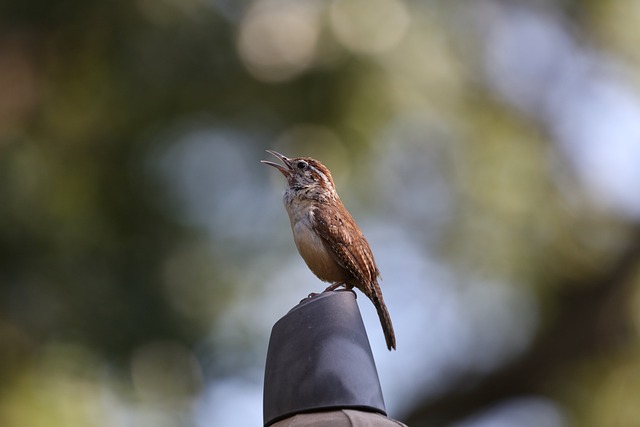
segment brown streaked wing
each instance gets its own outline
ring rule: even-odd
[[[315,230],[329,248],[340,264],[348,270],[361,285],[371,292],[370,285],[375,280],[379,273],[369,246],[366,240],[352,218],[344,215],[333,210],[314,209],[315,219]],[[333,218],[328,217],[326,211],[332,212]]]

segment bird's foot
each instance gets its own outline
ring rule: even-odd
[[[338,288],[345,285],[343,284],[345,283],[336,283],[327,287],[323,292],[323,293],[335,291]]]
[[[308,296],[301,300],[300,303],[304,302],[305,301],[313,298],[321,294],[317,293],[309,293]]]
[[[300,301],[301,302],[308,300],[321,295],[328,292],[342,292],[346,291],[351,292],[355,294],[355,293],[352,286],[349,286],[343,283],[336,283],[338,284],[333,284],[320,293],[316,293],[314,292],[310,293],[307,297]],[[342,289],[337,289],[342,286],[346,287]]]
[[[353,286],[348,285],[343,283],[337,283],[339,284],[334,284],[326,288],[322,293],[333,292],[349,292],[353,293],[356,297],[357,299],[357,295],[353,289]],[[345,287],[341,289],[337,289],[341,287],[341,285]]]

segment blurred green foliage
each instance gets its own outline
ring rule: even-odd
[[[265,332],[237,320],[253,313],[262,325],[275,320],[298,297],[265,307],[263,283],[283,269],[292,250],[284,213],[278,210],[275,179],[257,163],[265,148],[281,147],[286,153],[318,156],[329,165],[358,218],[397,222],[426,258],[434,254],[470,277],[498,279],[529,289],[539,303],[540,329],[521,353],[482,376],[452,380],[440,396],[417,399],[404,415],[412,426],[449,424],[520,396],[537,395],[554,400],[565,412],[567,426],[630,426],[640,422],[633,396],[638,394],[640,308],[638,221],[595,203],[556,145],[546,123],[504,102],[486,81],[481,43],[461,6],[442,1],[310,2],[303,4],[269,1],[44,1],[0,2],[0,379],[0,425],[9,427],[71,425],[212,425],[192,413],[191,405],[219,378],[258,377],[267,339]],[[637,31],[640,9],[632,1],[574,2],[561,6],[521,3],[521,8],[540,8],[600,48],[638,65]],[[188,135],[199,128],[220,130],[209,167],[196,170],[179,155],[188,156]],[[216,193],[207,208],[214,220],[207,224],[189,215],[195,209],[180,191],[180,180]],[[627,77],[637,92],[638,71],[630,66]]]

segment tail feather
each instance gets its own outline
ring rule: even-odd
[[[383,299],[381,290],[377,282],[373,282],[371,295],[367,295],[374,305],[378,314],[385,338],[387,346],[389,350],[396,350],[396,342],[394,330],[392,323],[391,318]]]

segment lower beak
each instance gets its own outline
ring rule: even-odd
[[[260,162],[276,168],[286,177],[290,177],[292,169],[290,160],[285,156],[275,151],[270,150],[266,150],[266,151],[279,159],[283,162],[285,166],[269,161],[263,160]]]

